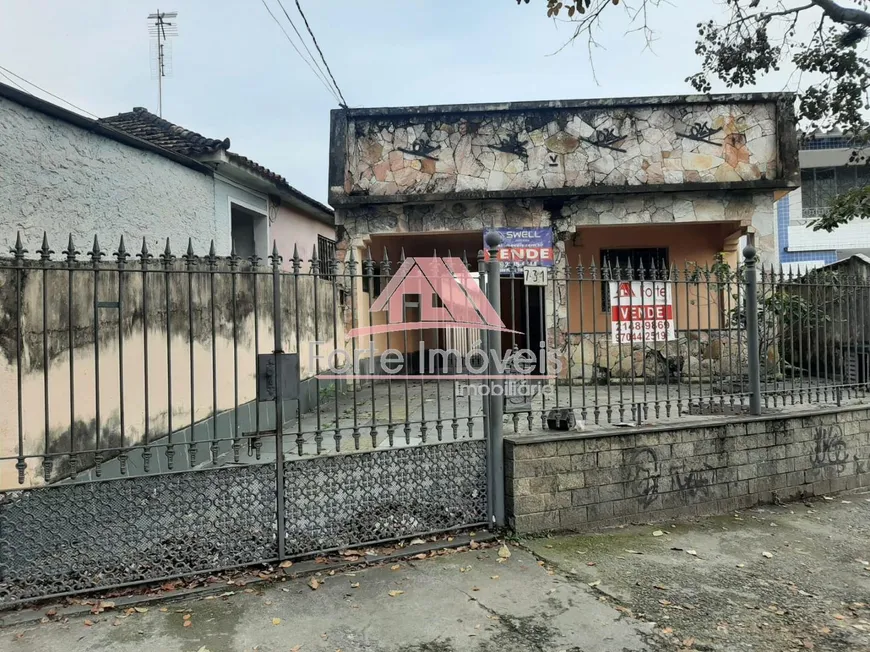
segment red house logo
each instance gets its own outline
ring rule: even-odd
[[[386,324],[353,329],[346,334],[348,338],[385,333],[434,328],[454,329],[465,328],[511,332],[505,325],[463,263],[459,258],[447,258],[427,257],[423,258],[407,258],[370,308],[371,313],[386,311],[389,317]],[[419,298],[419,309],[416,321],[406,321],[406,299],[409,295]]]

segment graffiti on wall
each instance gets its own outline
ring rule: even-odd
[[[712,466],[705,464],[701,467],[688,469],[684,463],[677,467],[672,467],[671,470],[674,481],[679,490],[685,491],[692,497],[703,496],[705,497],[709,495],[709,489],[711,484],[710,473],[714,470]]]
[[[828,467],[835,467],[839,473],[843,471],[849,458],[842,430],[839,425],[816,427],[814,433],[814,443],[812,463],[815,468]]]
[[[642,448],[630,452],[627,462],[630,469],[630,481],[635,493],[641,500],[642,505],[646,509],[654,502],[659,493],[661,473],[657,455],[652,448]]]

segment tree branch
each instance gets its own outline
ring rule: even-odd
[[[832,0],[811,0],[811,3],[821,8],[829,18],[838,23],[861,25],[866,27],[870,27],[870,12],[862,10],[843,7]]]

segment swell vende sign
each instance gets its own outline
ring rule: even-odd
[[[491,231],[495,231],[501,235],[502,241],[498,249],[497,259],[501,262],[501,274],[510,274],[515,273],[522,277],[522,270],[524,266],[550,267],[554,266],[554,257],[553,236],[551,228],[512,228],[500,227],[485,230],[484,237]],[[484,245],[485,260],[489,260],[489,253]]]
[[[673,311],[672,284],[667,281],[614,281],[609,283],[612,329],[612,343],[624,343],[655,342],[676,339]]]

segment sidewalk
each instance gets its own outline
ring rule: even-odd
[[[544,567],[529,553],[512,546],[510,559],[499,561],[498,546],[425,559],[400,562],[356,572],[315,577],[322,585],[312,590],[309,577],[262,585],[226,596],[149,606],[145,612],[112,610],[59,622],[37,623],[0,630],[0,649],[16,652],[152,651],[171,652],[313,652],[534,652],[640,652],[650,649],[643,643],[652,625],[631,620],[600,599],[586,584]]]
[[[812,650],[870,652],[870,491],[832,498],[757,508],[733,515],[700,519],[696,522],[625,527],[600,535],[570,536],[526,541],[527,546],[559,570],[576,572],[576,577],[636,617],[656,623],[654,642],[668,644],[666,649],[732,652],[747,650],[773,652]]]

